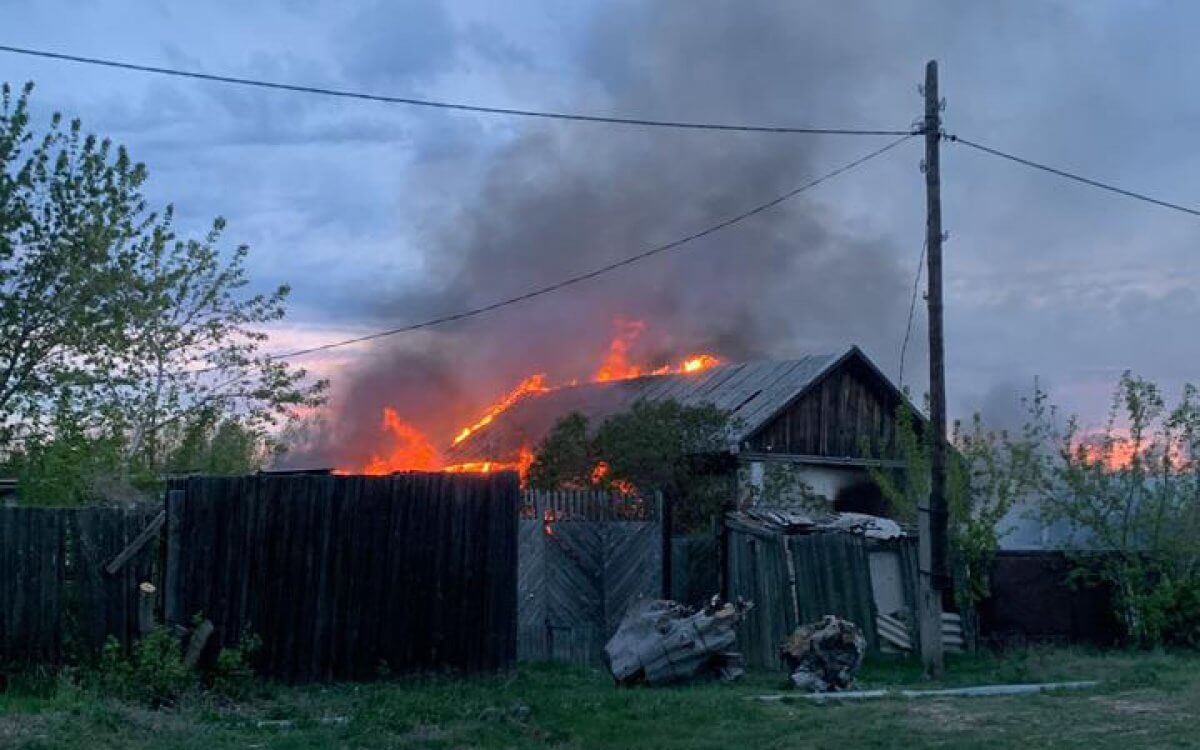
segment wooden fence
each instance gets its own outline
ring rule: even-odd
[[[885,543],[846,533],[826,532],[793,535],[752,530],[746,527],[731,526],[727,564],[731,597],[750,600],[755,604],[739,628],[739,644],[750,666],[772,668],[779,667],[778,648],[798,625],[832,614],[854,622],[862,628],[870,650],[877,652],[880,646],[875,625],[877,612],[871,578],[870,551],[875,545],[895,545],[901,562],[901,593],[909,600],[915,584],[915,545],[910,538]]]
[[[1000,551],[992,563],[988,598],[979,607],[980,635],[985,641],[998,645],[1023,645],[1030,642],[1085,643],[1101,646],[1111,646],[1121,642],[1122,628],[1116,614],[1119,610],[1112,590],[1104,586],[1079,586],[1071,582],[1072,560],[1065,551]]]
[[[188,479],[174,484],[167,502],[166,620],[183,621],[200,612],[215,624],[219,643],[231,646],[249,632],[263,640],[262,670],[287,681],[365,678],[383,669],[402,670],[448,667],[469,671],[504,668],[515,660],[518,484],[515,472],[493,475],[404,474],[390,477],[274,476]]]
[[[382,669],[405,670],[448,667],[466,671],[498,669],[514,663],[516,652],[516,541],[520,493],[515,472],[487,476],[420,474],[379,477],[298,476],[199,477],[173,482],[165,509],[158,505],[133,510],[103,507],[82,509],[0,508],[0,668],[33,663],[54,664],[94,655],[109,636],[129,647],[152,619],[154,601],[138,590],[141,583],[153,581],[162,597],[159,608],[167,623],[189,626],[198,614],[214,624],[209,653],[251,634],[261,639],[263,672],[288,681],[370,677]]]
[[[0,507],[0,664],[58,663],[68,656],[94,655],[110,636],[128,648],[138,635],[139,583],[152,579],[156,547],[149,544],[116,565],[111,565],[159,512],[159,508],[89,508],[81,509]]]
[[[519,532],[518,655],[522,660],[554,660],[593,665],[600,664],[603,646],[615,631],[629,606],[640,599],[661,597],[664,536],[661,529],[661,500],[646,501],[596,492],[526,492]]]
[[[671,585],[671,599],[693,606],[704,606],[720,591],[719,556],[718,541],[715,532],[701,532],[685,536],[681,535],[673,536],[671,542],[672,566]]]

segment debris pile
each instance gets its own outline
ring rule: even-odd
[[[790,672],[790,681],[794,687],[811,692],[830,692],[847,690],[853,687],[855,677],[863,662],[867,644],[861,629],[856,624],[832,615],[826,615],[821,620],[798,627],[781,649],[781,655]]]
[[[605,659],[614,678],[620,685],[643,684],[656,685],[687,680],[706,675],[714,676],[727,681],[739,678],[744,673],[744,658],[735,649],[736,637],[735,626],[752,604],[743,602],[721,604],[715,596],[709,606],[699,610],[673,601],[651,600],[639,602],[627,612],[618,629],[605,647]]]

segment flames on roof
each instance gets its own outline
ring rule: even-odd
[[[835,365],[859,350],[851,348],[842,354],[811,355],[789,360],[763,360],[719,365],[693,372],[681,372],[583,384],[528,394],[447,451],[447,458],[454,462],[510,459],[539,442],[562,416],[577,411],[595,422],[627,410],[638,400],[657,401],[673,400],[688,407],[709,404],[732,414],[734,423],[730,438],[731,445],[739,443],[760,428]]]

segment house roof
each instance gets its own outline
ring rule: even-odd
[[[638,400],[657,401],[673,400],[688,407],[709,404],[728,412],[734,417],[730,445],[738,444],[752,435],[827,373],[848,358],[857,356],[878,372],[857,347],[851,347],[839,354],[809,355],[787,360],[762,360],[720,365],[699,372],[662,375],[565,387],[525,397],[447,453],[454,462],[512,459],[522,446],[534,446],[550,431],[559,418],[573,412],[581,413],[594,423],[627,410]]]

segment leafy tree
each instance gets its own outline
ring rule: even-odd
[[[84,135],[78,120],[65,129],[56,114],[45,137],[35,140],[29,127],[29,85],[15,99],[5,86],[0,122],[0,388],[0,453],[37,484],[36,472],[79,454],[87,441],[104,441],[104,456],[116,455],[110,471],[119,484],[136,488],[180,460],[205,430],[213,431],[201,465],[242,466],[270,447],[281,423],[322,402],[326,384],[259,351],[267,336],[261,327],[284,317],[288,286],[257,294],[247,292],[246,246],[223,252],[220,243],[225,221],[218,218],[202,239],[184,238],[175,233],[173,207],[150,212],[141,191],[148,173],[108,141]]]
[[[216,248],[225,223],[218,219],[204,240],[178,240],[172,232],[170,207],[141,244],[117,255],[117,264],[133,281],[121,290],[124,304],[129,311],[122,345],[111,352],[107,363],[110,375],[90,394],[98,412],[127,426],[129,437],[127,457],[130,464],[160,465],[167,458],[172,428],[191,422],[212,421],[215,415],[236,415],[238,424],[261,440],[297,409],[319,405],[326,383],[306,384],[306,371],[294,369],[259,352],[266,335],[258,326],[284,318],[288,287],[282,286],[268,294],[243,295],[248,282],[243,262],[249,249],[242,245],[226,258]]]
[[[187,424],[179,437],[170,441],[175,445],[168,460],[166,468],[171,473],[197,473],[215,475],[232,475],[249,473],[263,468],[280,448],[266,444],[238,418],[205,411]]]
[[[719,509],[721,501],[732,489],[727,481],[705,472],[702,457],[727,450],[728,414],[712,406],[685,406],[673,401],[651,402],[638,400],[629,411],[608,417],[591,435],[587,419],[578,413],[563,417],[537,449],[528,479],[531,486],[544,489],[595,487],[606,489],[628,488],[647,494],[658,491],[677,499],[675,518],[683,529],[700,527]]]
[[[50,506],[73,505],[85,500],[101,497],[122,500],[136,500],[140,494],[134,485],[149,484],[150,478],[138,478],[131,482],[116,482],[113,477],[118,476],[124,450],[124,437],[116,429],[84,431],[66,404],[59,401],[48,431],[32,433],[23,443],[20,451],[9,457],[5,471],[18,477],[22,502],[29,505]]]
[[[950,543],[964,575],[958,593],[961,606],[975,606],[989,595],[989,572],[996,555],[1003,532],[998,525],[1015,505],[1035,489],[1038,482],[1037,441],[1028,430],[1015,437],[1005,431],[986,430],[979,414],[974,414],[969,430],[957,422],[953,428],[952,443],[956,450],[948,468],[947,495]]]
[[[7,83],[0,90],[0,429],[23,436],[47,418],[63,387],[90,381],[106,350],[119,340],[125,314],[112,292],[122,280],[111,262],[113,249],[144,230],[144,206],[139,190],[147,175],[143,166],[133,163],[123,149],[113,149],[109,141],[83,135],[78,119],[64,127],[60,116],[54,115],[47,134],[36,140],[29,126],[29,84],[15,98]]]
[[[947,464],[948,535],[952,555],[960,568],[955,594],[961,607],[973,607],[989,594],[989,570],[998,550],[1002,531],[998,524],[1019,500],[1034,490],[1038,483],[1037,437],[1030,427],[1019,436],[987,430],[976,413],[968,429],[960,423],[954,424]],[[899,474],[879,468],[868,469],[900,520],[915,522],[919,505],[930,493],[930,432],[919,425],[911,407],[902,403],[896,414],[898,452],[906,466]]]
[[[538,447],[527,475],[527,483],[532,487],[540,489],[580,489],[594,485],[593,477],[600,459],[595,455],[593,444],[588,435],[588,418],[576,412],[561,417]]]
[[[1177,405],[1169,410],[1156,384],[1126,372],[1120,379],[1105,428],[1100,434],[1085,435],[1074,417],[1060,430],[1045,410],[1032,412],[1030,424],[1046,447],[1041,457],[1039,496],[1042,520],[1067,527],[1078,579],[1107,586],[1117,597],[1118,613],[1132,642],[1142,645],[1174,644],[1200,645],[1200,403],[1196,387],[1187,384]]]
[[[897,447],[897,454],[904,463],[904,470],[898,473],[878,467],[869,467],[868,471],[889,503],[892,514],[897,520],[912,523],[916,522],[918,506],[928,497],[931,488],[929,445],[913,410],[907,403],[902,403],[895,411],[895,432]]]

